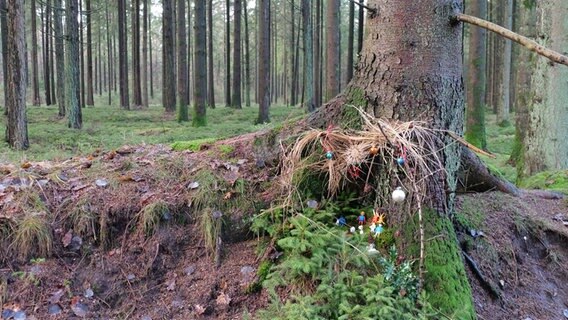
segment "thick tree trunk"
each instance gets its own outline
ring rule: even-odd
[[[225,103],[226,107],[231,106],[231,59],[230,28],[230,0],[226,0],[226,12],[225,49],[226,58],[225,81]]]
[[[140,47],[140,0],[133,0],[132,3],[131,21],[132,39],[131,43],[132,49],[132,67],[133,81],[132,85],[133,87],[133,104],[136,108],[142,106],[141,79]]]
[[[2,33],[6,33],[6,51],[4,51],[4,56],[7,66],[7,73],[4,74],[7,86],[6,90],[7,126],[7,141],[10,146],[17,150],[24,150],[29,147],[26,112],[26,60],[24,0],[7,0],[6,7],[6,28]]]
[[[327,4],[326,21],[326,66],[325,73],[326,71],[325,84],[325,102],[330,100],[339,93],[340,88],[339,69],[340,65],[339,60],[340,55],[339,30],[339,16],[340,4],[339,0],[329,0]]]
[[[290,58],[290,65],[292,70],[291,74],[290,83],[290,99],[289,104],[293,106],[297,104],[297,91],[296,80],[298,76],[297,59],[298,52],[297,48],[294,44],[296,31],[295,30],[295,0],[290,0],[290,29],[289,46],[291,51]]]
[[[52,103],[51,95],[50,70],[50,37],[49,38],[50,30],[50,19],[51,7],[50,2],[46,3],[45,18],[45,23],[44,27],[45,27],[43,34],[45,40],[44,43],[45,44],[43,58],[44,75],[44,79],[45,99],[46,105],[51,105]]]
[[[250,53],[249,30],[249,21],[247,5],[247,1],[244,0],[244,12],[245,34],[245,45],[244,43],[245,49],[245,106],[251,106],[251,96],[250,98],[251,90],[251,77],[250,72],[251,74],[250,61]],[[213,64],[211,60],[210,70],[211,68],[211,77],[213,74]],[[213,85],[212,78],[211,80],[210,80]],[[212,61],[212,55],[211,58]]]
[[[177,0],[177,19],[176,23],[177,31],[177,72],[178,70],[177,79],[178,105],[178,121],[189,121],[188,106],[188,102],[187,85],[188,79],[187,56],[186,29],[186,23],[185,14],[186,16],[185,4],[186,0]]]
[[[66,26],[67,41],[66,56],[66,94],[68,110],[68,125],[70,128],[79,129],[82,127],[82,113],[80,103],[80,73],[79,69],[80,65],[79,53],[79,27],[77,19],[67,19]],[[66,0],[66,9],[67,17],[73,17],[78,16],[79,11],[77,0]]]
[[[207,70],[206,66],[207,62],[206,45],[206,0],[195,0],[194,37],[194,56],[195,67],[194,70],[194,109],[193,126],[206,126],[206,101],[207,91],[206,84]]]
[[[40,101],[39,85],[38,66],[38,53],[37,26],[36,19],[37,21],[36,4],[36,0],[31,0],[31,22],[32,44],[32,80],[32,87],[33,95],[32,104],[35,106],[39,106],[41,102]]]
[[[269,0],[258,0],[258,44],[259,48],[258,61],[258,90],[257,88],[259,99],[259,115],[256,123],[266,123],[270,121],[269,113],[270,101],[270,34],[269,30],[270,20],[270,5]]]
[[[315,18],[314,37],[314,99],[314,103],[316,106],[320,106],[322,102],[321,81],[322,83],[321,70],[322,61],[321,47],[322,49],[321,41],[322,37],[320,37],[321,31],[321,24],[322,18],[321,9],[322,5],[321,0],[316,0],[315,8],[316,8]]]
[[[207,87],[208,91],[208,104],[210,108],[215,108],[215,93],[214,82],[213,43],[213,0],[209,0],[207,7],[207,17],[208,29],[207,44],[208,42],[207,54],[208,76],[207,75],[208,85]],[[245,19],[245,35],[248,44],[248,27]],[[248,105],[250,105],[250,100],[248,100]],[[245,13],[246,11],[246,3],[245,5]],[[247,60],[248,58],[248,52],[247,54]]]
[[[349,18],[348,29],[347,58],[345,78],[345,83],[349,83],[353,75],[353,67],[354,45],[354,32],[355,10],[355,6],[354,2],[349,1]]]
[[[64,41],[63,36],[62,13],[63,10],[62,5],[62,0],[54,0],[54,29],[55,37],[56,77],[57,81],[56,90],[58,106],[58,117],[64,117],[66,113],[65,100],[65,64]]]
[[[234,17],[233,44],[234,42],[233,51],[233,75],[231,107],[235,108],[240,109],[242,108],[241,99],[241,65],[242,67],[241,58],[241,20],[242,4],[241,0],[234,0]]]
[[[129,110],[130,106],[129,105],[128,72],[127,42],[126,13],[126,9],[125,0],[118,0],[118,33],[119,41],[118,39],[119,73],[120,101],[120,104],[122,108]]]
[[[307,119],[308,125],[324,128],[331,124],[337,125],[351,117],[349,108],[343,106],[351,104],[365,107],[366,111],[378,117],[403,121],[420,120],[427,122],[434,129],[449,130],[461,135],[464,122],[464,95],[462,77],[462,26],[451,22],[452,5],[461,7],[461,2],[441,0],[395,1],[377,0],[368,2],[370,8],[380,8],[380,14],[368,16],[365,39],[354,77],[349,87],[340,95],[319,109]],[[426,271],[424,281],[425,289],[431,296],[431,303],[445,314],[451,314],[457,319],[474,319],[475,315],[470,288],[453,229],[449,220],[453,213],[453,203],[457,180],[457,173],[460,163],[460,147],[447,135],[440,132],[433,143],[439,151],[437,155],[445,170],[432,176],[426,186],[426,194],[420,196],[427,201],[421,205],[438,213],[426,222],[425,229],[431,233],[427,237],[444,233],[447,237],[434,239],[426,244],[425,261]],[[386,190],[378,190],[377,204],[386,206],[391,190],[399,184],[398,180],[385,172],[379,178]],[[416,242],[413,232],[405,235],[411,242]]]
[[[163,56],[162,87],[162,102],[166,112],[170,112],[173,113],[176,109],[176,84],[175,61],[174,27],[174,0],[163,0],[162,32],[163,36],[162,52]]]
[[[486,43],[487,35],[485,29],[475,27],[471,27],[470,30],[468,67],[467,118],[465,137],[468,142],[482,149],[486,149],[485,112],[486,74]],[[470,10],[471,15],[485,19],[487,14],[487,1],[472,1],[471,5],[465,8]]]
[[[552,64],[546,59],[531,59],[532,63],[528,68],[531,79],[526,101],[526,110],[520,107],[517,125],[522,134],[521,139],[522,145],[517,163],[519,178],[523,178],[545,170],[568,169],[568,145],[565,140],[568,135],[568,93],[566,82],[568,75],[568,68],[558,64]],[[565,15],[568,9],[568,3],[560,0],[549,0],[536,3],[536,41],[545,46],[560,52],[564,51],[568,46],[568,39],[565,35],[568,31],[568,22]]]

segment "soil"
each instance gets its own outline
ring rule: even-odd
[[[0,250],[4,257],[0,257],[0,301],[5,316],[20,309],[31,319],[243,319],[269,303],[268,295],[264,290],[250,292],[258,265],[258,240],[249,234],[239,237],[225,237],[218,265],[214,253],[206,249],[199,225],[193,218],[182,224],[163,223],[151,237],[136,231],[130,223],[146,202],[159,198],[167,202],[175,215],[191,215],[192,191],[187,186],[197,169],[206,167],[228,181],[226,189],[214,190],[227,202],[238,193],[232,186],[237,178],[248,181],[261,201],[266,204],[274,197],[261,183],[271,179],[274,167],[262,159],[252,158],[253,151],[238,145],[228,156],[230,160],[220,160],[213,146],[204,146],[204,152],[174,152],[163,147],[144,147],[119,150],[71,160],[65,164],[66,170],[57,167],[56,173],[66,175],[64,184],[50,183],[32,189],[42,193],[41,199],[52,214],[53,239],[54,243],[51,256],[45,260],[8,258],[11,247]],[[474,238],[466,228],[459,235],[464,247],[494,292],[488,290],[471,268],[466,267],[474,293],[475,306],[480,319],[531,319],[535,320],[564,319],[563,313],[568,307],[568,228],[555,218],[560,214],[568,215],[567,201],[560,199],[544,199],[541,194],[526,192],[518,198],[495,192],[463,195],[458,198],[458,209],[473,203],[484,219],[478,229],[485,235]],[[35,173],[37,179],[53,176],[55,165],[44,163],[22,164],[22,168],[11,166],[0,167],[5,176],[0,194],[0,221],[21,214],[21,207],[14,204],[23,188],[21,172]],[[74,240],[68,224],[58,220],[69,216],[62,213],[76,205],[77,201],[90,204],[93,211],[108,214],[110,242],[103,246],[93,233]],[[178,181],[157,179],[156,166],[158,157],[172,163],[182,162],[171,166]],[[103,177],[118,186],[101,191],[92,181]],[[236,208],[234,214],[240,220],[255,212],[243,212]],[[237,228],[230,224],[224,230],[232,231]],[[12,179],[17,171],[19,180]],[[71,206],[66,199],[74,201]]]

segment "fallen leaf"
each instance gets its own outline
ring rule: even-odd
[[[232,198],[233,193],[230,191],[226,193],[223,198],[224,200],[228,200]]]
[[[201,306],[203,305],[197,304],[195,306],[194,304],[194,309],[196,314],[198,315],[202,315],[206,310],[206,307]]]
[[[26,169],[30,168],[31,167],[31,163],[27,161],[23,163],[22,162],[21,168]]]
[[[227,294],[223,293],[222,293],[217,297],[216,301],[218,305],[229,305],[231,300],[231,299]]]
[[[191,183],[188,186],[188,188],[192,190],[197,188],[199,187],[199,183],[196,181]]]
[[[64,247],[68,247],[71,242],[73,237],[72,230],[69,230],[64,236],[62,239],[62,242]]]
[[[165,288],[169,291],[171,291],[175,290],[176,283],[175,279],[172,279],[169,283],[165,283],[167,284],[167,288]]]

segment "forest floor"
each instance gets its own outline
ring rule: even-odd
[[[96,150],[61,161],[24,161],[0,164],[0,303],[3,318],[25,315],[30,319],[247,319],[270,303],[266,290],[251,290],[254,284],[263,241],[247,230],[252,216],[268,206],[275,196],[268,187],[276,176],[277,164],[254,157],[256,132],[229,141],[185,143],[179,152],[166,145],[127,145],[108,151]],[[568,202],[563,199],[544,199],[538,191],[529,191],[517,198],[497,192],[459,195],[457,217],[463,229],[457,234],[464,250],[474,263],[484,280],[466,266],[474,294],[475,307],[480,319],[505,319],[536,320],[563,319],[568,308],[568,248],[565,244],[568,240]],[[222,235],[221,250],[213,251],[210,243]],[[222,214],[222,232],[209,217]],[[48,259],[37,258],[50,251]]]

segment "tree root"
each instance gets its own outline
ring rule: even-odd
[[[483,288],[487,290],[494,298],[502,300],[501,299],[501,295],[497,289],[486,279],[481,271],[478,267],[476,263],[466,252],[462,250],[462,253],[468,265],[481,283]]]
[[[473,151],[467,148],[462,146],[461,155],[461,168],[458,174],[459,183],[457,192],[482,192],[496,190],[518,197],[522,195],[522,191],[513,184],[498,176],[492,173]]]

